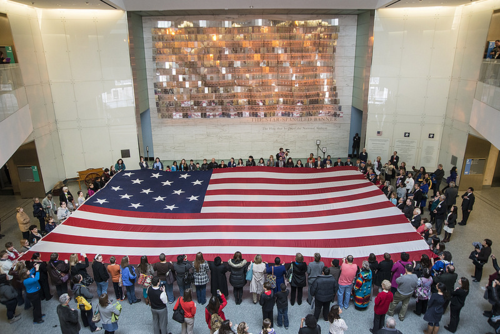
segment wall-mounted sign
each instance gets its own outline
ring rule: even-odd
[[[433,139],[435,135],[434,133],[429,133],[428,138]]]
[[[486,159],[468,159],[467,158],[466,163],[464,170],[464,175],[468,175],[483,174],[486,162]]]
[[[382,136],[383,132],[381,131],[377,131],[377,136]]]
[[[410,132],[405,132],[404,135],[405,139],[406,138],[410,137]]]

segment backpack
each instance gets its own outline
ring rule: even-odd
[[[78,291],[78,295],[75,296],[75,301],[76,301],[79,308],[83,311],[88,311],[92,309],[92,307],[90,303],[86,300],[86,298],[81,295],[81,286]]]
[[[215,313],[211,315],[211,323],[210,321],[212,331],[214,332],[220,329],[221,325],[223,321],[223,319],[216,313]]]

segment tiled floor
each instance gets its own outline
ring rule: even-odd
[[[500,244],[500,225],[498,219],[500,212],[500,188],[490,188],[476,193],[476,203],[467,226],[458,226],[447,248],[452,252],[459,277],[470,277],[474,269],[468,257],[472,249],[472,242],[489,238],[493,240],[493,255]],[[492,307],[482,298],[484,291],[480,288],[487,283],[488,275],[494,271],[491,262],[485,266],[482,283],[471,283],[472,287],[461,315],[461,321],[457,333],[486,333],[492,331],[481,312]],[[46,315],[45,324],[33,325],[31,312],[18,308],[17,312],[22,314],[22,320],[10,325],[7,321],[4,305],[0,307],[1,334],[20,333],[34,333],[38,331],[45,333],[61,333],[55,309],[58,303],[54,300],[41,302],[43,311]],[[8,235],[0,241],[2,245],[7,241],[12,241],[17,245],[21,235],[15,218],[15,208],[22,205],[29,215],[32,211],[32,201],[13,196],[0,197],[0,216],[2,220],[2,233]],[[142,303],[131,306],[125,302],[117,333],[152,333],[151,314],[148,306]],[[252,305],[251,298],[246,287],[243,304],[236,306],[231,294],[225,311],[226,317],[236,324],[244,320],[249,324],[251,333],[260,333],[262,317],[260,305]],[[342,314],[349,328],[347,333],[369,333],[373,318],[373,301],[368,310],[363,312],[358,311],[351,307]],[[426,327],[425,321],[414,314],[415,300],[411,300],[405,322],[397,321],[397,328],[404,333],[421,333]],[[297,332],[300,324],[300,319],[313,311],[305,301],[303,305],[289,306],[290,327],[288,331],[275,327],[278,333]],[[209,333],[204,317],[204,306],[198,305],[194,329],[195,333]],[[169,320],[168,332],[181,333],[180,324]],[[328,333],[328,324],[321,319],[319,323],[322,328],[322,333]],[[442,318],[441,326],[446,325],[449,320],[449,310]],[[75,196],[78,189],[77,183],[70,183],[70,189]],[[172,305],[168,305],[169,318],[172,314]],[[142,289],[137,288],[136,295],[141,297]],[[87,329],[81,329],[81,333],[91,332]],[[447,333],[445,329],[441,328],[440,333]],[[176,298],[179,290],[174,289]],[[90,290],[95,294],[95,286]],[[112,286],[107,290],[112,293]],[[95,297],[94,304],[98,301]]]

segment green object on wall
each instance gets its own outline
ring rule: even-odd
[[[32,166],[31,169],[32,169],[34,182],[40,182],[40,179],[38,170],[37,166]]]
[[[15,63],[15,60],[13,51],[11,46],[5,46],[6,51],[6,55],[5,58],[10,58],[10,63]]]

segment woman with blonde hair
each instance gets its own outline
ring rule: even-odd
[[[195,284],[198,303],[202,305],[206,304],[206,286],[209,281],[209,275],[208,277],[209,268],[208,263],[204,260],[203,255],[200,251],[196,255],[194,263],[194,284]]]
[[[29,216],[25,213],[23,208],[21,207],[17,207],[16,210],[17,212],[16,217],[23,239],[29,239],[29,228],[31,225]]]
[[[270,167],[275,167],[275,161],[273,155],[270,155],[270,156],[267,162],[267,166]]]
[[[247,323],[246,322],[242,322],[238,324],[237,329],[237,334],[249,334],[248,329],[249,331],[249,327]]]
[[[253,303],[256,304],[260,295],[264,290],[263,286],[264,282],[264,278],[266,270],[266,265],[267,264],[263,263],[261,255],[257,254],[254,259],[250,266],[252,271],[252,279],[250,285],[250,291],[253,295]]]

